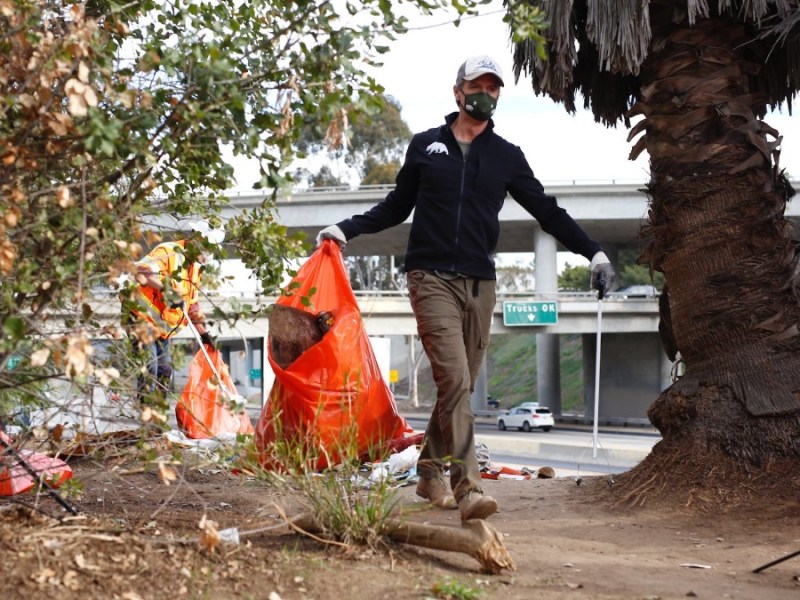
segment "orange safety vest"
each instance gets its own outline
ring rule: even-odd
[[[185,240],[166,242],[158,245],[142,260],[136,263],[137,271],[140,266],[146,267],[151,273],[157,273],[165,287],[171,284],[172,290],[184,300],[184,308],[172,308],[165,302],[164,291],[142,285],[138,285],[138,308],[144,306],[146,310],[131,309],[133,315],[152,324],[155,334],[165,339],[173,335],[187,325],[190,306],[198,301],[198,288],[200,277],[200,269],[198,264],[193,262],[185,269],[183,265],[186,261],[184,250],[186,244]]]

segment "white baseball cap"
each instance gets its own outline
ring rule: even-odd
[[[469,57],[459,68],[456,81],[456,85],[460,85],[464,79],[470,81],[484,74],[490,74],[495,76],[499,81],[501,86],[504,86],[502,71],[498,63],[490,57],[485,55]]]

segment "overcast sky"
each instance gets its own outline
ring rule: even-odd
[[[483,16],[465,19],[459,27],[454,27],[445,16],[412,16],[411,31],[392,43],[390,52],[382,57],[384,65],[374,73],[375,77],[402,106],[402,117],[414,133],[442,124],[445,115],[456,109],[452,92],[458,67],[469,56],[487,54],[496,60],[503,68],[505,84],[494,119],[497,133],[522,148],[536,175],[544,185],[569,181],[599,181],[646,182],[648,173],[648,156],[644,151],[636,161],[627,160],[633,143],[626,141],[628,132],[623,123],[611,129],[595,122],[589,111],[580,110],[576,115],[569,115],[562,105],[533,93],[530,78],[522,78],[515,84],[512,69],[512,50],[506,25],[502,21],[502,2],[496,0],[482,10]],[[785,112],[769,115],[765,120],[784,136],[781,163],[794,177],[800,176],[800,115],[791,117]],[[584,258],[561,252],[559,272],[566,260],[573,264],[585,264]],[[241,189],[249,187],[253,174],[237,170]],[[519,255],[510,262],[531,261],[531,255]],[[582,105],[582,98],[577,98],[576,104]]]
[[[503,68],[505,84],[494,119],[497,133],[522,148],[537,177],[546,185],[570,180],[644,182],[648,176],[648,156],[644,151],[635,162],[627,159],[634,142],[627,142],[628,131],[622,122],[612,129],[595,122],[590,112],[580,109],[574,116],[547,97],[534,95],[529,77],[521,76],[519,82],[514,81],[511,56],[512,50],[506,25],[502,21],[502,1],[496,0],[483,8],[481,16],[467,18],[456,28],[444,13],[428,17],[410,12],[410,31],[391,43],[389,52],[382,56],[383,65],[373,75],[402,106],[402,117],[414,133],[440,125],[445,115],[456,109],[452,92],[458,67],[469,56],[485,54],[495,59]],[[767,116],[766,121],[783,135],[781,166],[794,176],[800,177],[800,116],[791,116],[785,110]],[[252,163],[235,160],[239,189],[250,189],[254,179]],[[578,97],[575,104],[582,105],[583,99]]]
[[[536,96],[532,90],[530,78],[522,76],[515,84],[512,69],[512,50],[506,25],[502,21],[502,2],[497,1],[482,10],[486,15],[465,20],[458,28],[451,25],[435,26],[446,21],[444,16],[414,17],[413,24],[416,28],[393,43],[390,53],[384,57],[384,66],[375,74],[378,80],[402,105],[402,116],[414,133],[442,124],[444,115],[456,109],[453,99],[452,88],[458,67],[469,55],[488,54],[503,68],[505,84],[494,119],[497,133],[522,148],[536,175],[543,183],[570,180],[647,180],[648,158],[644,151],[636,161],[627,160],[633,143],[626,141],[628,132],[623,123],[611,129],[595,122],[590,112],[581,110],[574,116],[567,113],[563,106],[544,96]],[[800,114],[790,117],[784,108],[784,112],[770,115],[764,120],[784,135],[781,165],[796,176],[800,176]],[[582,105],[583,99],[578,97],[576,104]]]

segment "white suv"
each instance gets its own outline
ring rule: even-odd
[[[540,428],[545,432],[549,431],[554,425],[554,418],[552,412],[548,407],[544,407],[534,402],[528,402],[510,409],[504,414],[498,416],[497,421],[498,429],[503,431],[510,427],[519,429],[527,432],[534,428]]]

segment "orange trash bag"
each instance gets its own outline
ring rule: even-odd
[[[381,374],[352,290],[339,246],[334,241],[326,240],[305,262],[277,301],[277,305],[284,305],[315,315],[325,311],[332,314],[332,323],[320,340],[309,347],[284,369],[277,363],[269,343],[268,358],[275,375],[275,381],[257,424],[255,439],[260,461],[265,468],[280,468],[273,455],[275,443],[299,444],[309,459],[306,466],[321,469],[338,464],[343,458],[355,456],[372,459],[388,452],[388,442],[412,430],[397,410],[393,395]]]
[[[0,437],[4,441],[0,446],[0,496],[11,496],[27,492],[36,486],[38,482],[22,464],[20,459],[52,487],[56,488],[72,477],[72,470],[65,462],[59,459],[50,457],[44,454],[28,450],[21,450],[11,451],[6,448],[13,445],[13,441],[0,430]]]
[[[254,434],[254,428],[232,381],[227,367],[219,350],[205,347],[214,370],[203,353],[203,347],[197,352],[189,366],[188,381],[176,406],[176,418],[179,429],[190,439],[204,439],[218,436],[222,434]],[[242,404],[240,412],[233,408],[233,404]],[[219,375],[221,381],[217,381],[214,368]]]

